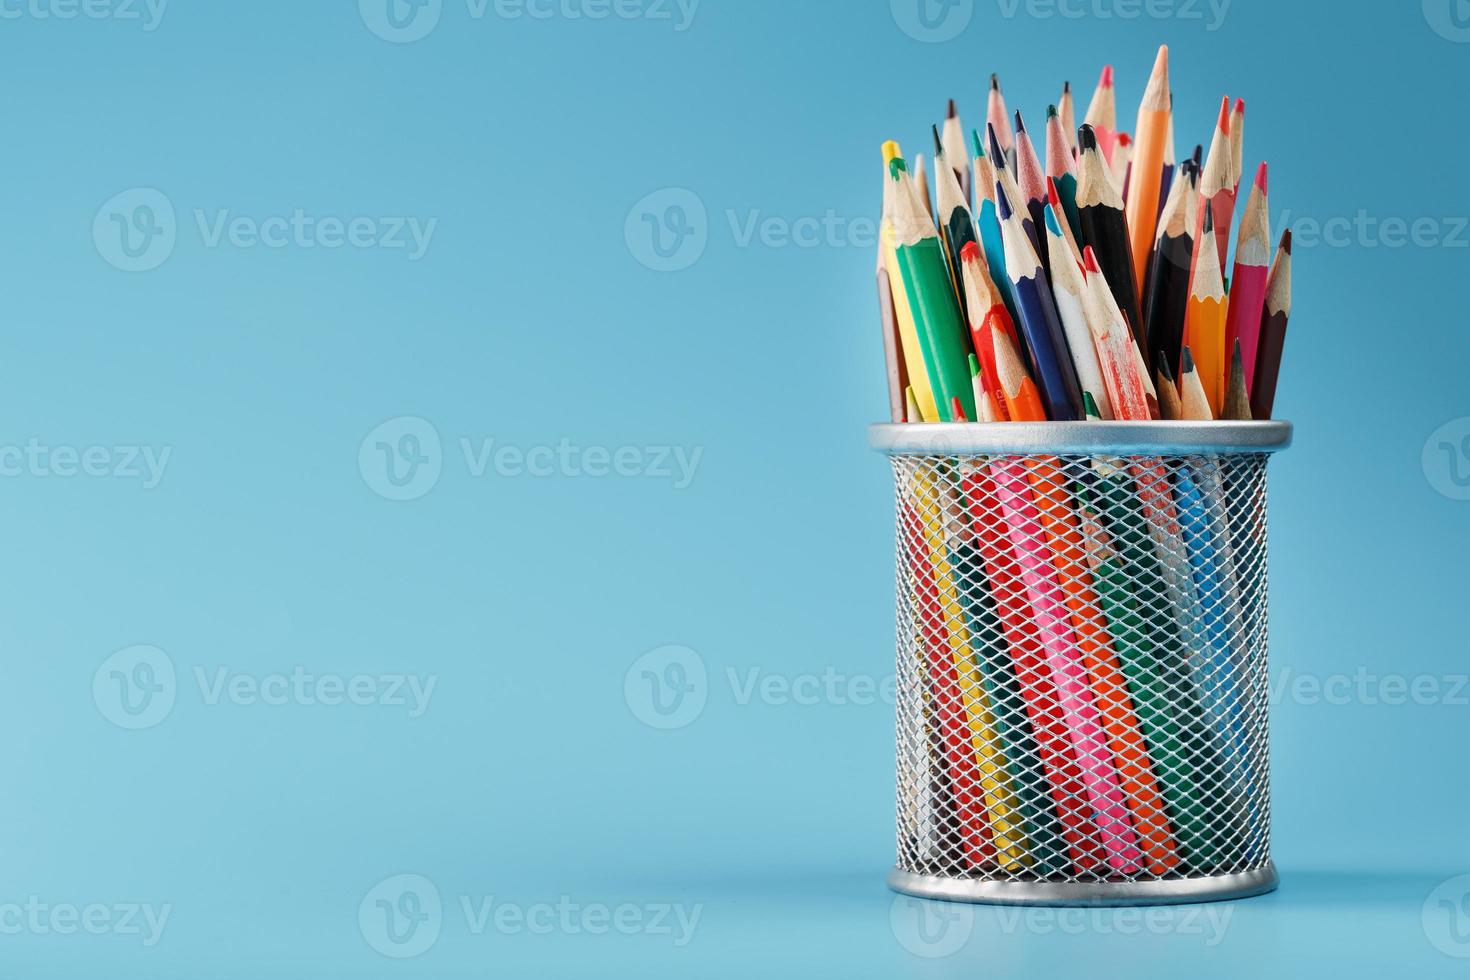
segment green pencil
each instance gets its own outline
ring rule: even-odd
[[[895,158],[891,165],[891,177],[900,183],[899,192],[894,195],[893,224],[899,270],[909,299],[927,372],[936,390],[938,408],[942,422],[958,421],[953,407],[957,398],[967,420],[976,418],[968,361],[967,334],[941,242],[932,221],[920,208],[913,180],[901,158]]]

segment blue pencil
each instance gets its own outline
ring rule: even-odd
[[[1080,387],[1050,288],[1045,281],[1038,256],[1021,225],[1020,215],[1014,210],[1004,187],[997,181],[996,196],[1006,256],[1007,271],[1013,285],[1019,315],[1017,324],[1030,351],[1036,383],[1050,421],[1078,421],[1084,418]]]
[[[1014,322],[1018,319],[1011,283],[1006,271],[1004,251],[999,220],[995,204],[989,192],[995,183],[995,170],[990,158],[986,156],[984,147],[977,131],[972,131],[972,140],[975,152],[974,165],[977,172],[974,184],[976,200],[974,210],[976,226],[988,268],[1004,303]]]
[[[1200,678],[1200,688],[1206,695],[1206,706],[1228,748],[1227,757],[1233,756],[1231,767],[1241,778],[1246,778],[1249,759],[1249,746],[1242,719],[1246,708],[1241,682],[1246,665],[1232,663],[1234,640],[1232,627],[1228,619],[1230,607],[1221,564],[1224,556],[1217,545],[1208,507],[1198,479],[1190,466],[1181,466],[1176,473],[1176,491],[1180,525],[1200,605],[1202,622],[1209,655],[1206,672],[1209,676]]]

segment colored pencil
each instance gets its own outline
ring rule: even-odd
[[[1107,863],[1114,871],[1127,874],[1138,870],[1143,857],[1127,812],[1124,795],[1073,629],[1069,610],[1043,535],[1037,531],[1045,526],[1028,481],[1028,469],[1014,459],[999,457],[991,461],[991,475],[1036,628],[1040,635],[1045,661],[1058,695],[1068,735],[1082,771],[1082,777]],[[1002,333],[992,331],[999,373],[1012,419],[1042,419],[1046,417],[1034,384],[1026,377],[1017,353]]]
[[[903,187],[892,175],[895,169],[903,169],[904,164],[898,144],[889,140],[882,147],[885,169],[882,219],[880,223],[880,248],[897,319],[904,370],[916,398],[922,421],[939,422],[938,408],[924,360],[913,313],[897,260],[897,245],[893,224],[894,200]]]
[[[1075,163],[1078,154],[1077,135],[1077,126],[1075,118],[1075,101],[1069,82],[1064,81],[1062,93],[1057,104],[1060,121],[1060,127],[1065,137],[1066,143],[1070,156]]]
[[[996,171],[996,180],[998,188],[1003,189],[1007,200],[1015,207],[1021,208],[1021,225],[1034,250],[1039,251],[1042,243],[1037,228],[1028,211],[1021,207],[1025,199],[1016,179],[1013,168],[1001,168]],[[991,155],[994,160],[1001,152],[997,135],[991,127],[988,132]],[[993,189],[992,194],[996,199],[999,208],[999,192]],[[1010,152],[1015,156],[1015,146]]]
[[[948,109],[942,132],[942,147],[946,161],[950,165],[961,188],[966,202],[970,199],[970,182],[972,178],[963,128],[955,102],[952,98],[948,103]]]
[[[994,189],[999,178],[991,159],[986,153],[979,131],[972,131],[975,211],[975,222],[987,267],[1013,320],[1016,316],[1014,300],[1005,267],[1004,249],[999,220],[994,198]]]
[[[1201,241],[1196,246],[1190,297],[1186,309],[1185,343],[1192,349],[1211,408],[1213,417],[1218,418],[1223,404],[1226,366],[1225,337],[1227,311],[1225,290],[1212,227],[1213,216],[1208,212],[1204,218]]]
[[[1153,418],[1149,402],[1151,388],[1139,374],[1136,347],[1099,266],[1095,252],[1090,246],[1084,249],[1084,271],[1087,290],[1084,308],[1113,414],[1118,420],[1145,421]]]
[[[967,417],[975,417],[967,364],[966,331],[940,240],[932,222],[918,211],[913,194],[908,189],[912,180],[903,168],[896,168],[895,176],[901,186],[894,196],[893,228],[895,237],[897,261],[913,313],[924,363],[934,388],[941,421],[955,421],[951,403],[958,397]]]
[[[1109,162],[1108,171],[1111,181],[1121,197],[1126,200],[1128,194],[1129,180],[1132,171],[1133,141],[1131,135],[1125,132],[1119,132],[1117,137],[1112,158]]]
[[[1066,131],[1055,107],[1048,107],[1046,134],[1046,176],[1049,184],[1055,184],[1062,211],[1058,213],[1067,223],[1067,235],[1074,243],[1081,235],[1080,225],[1077,213],[1076,197],[1077,185],[1075,151],[1064,135]]]
[[[1169,360],[1160,351],[1156,356],[1155,383],[1161,418],[1165,420],[1179,420],[1183,418],[1182,407],[1176,382]]]
[[[1221,419],[1231,421],[1252,421],[1241,343],[1238,339],[1234,344]]]
[[[1189,295],[1189,282],[1192,271],[1194,212],[1197,203],[1193,161],[1184,161],[1158,223],[1151,268],[1148,277],[1146,315],[1149,353],[1154,361],[1163,356],[1171,366],[1178,365]]]
[[[1286,332],[1291,311],[1291,265],[1292,233],[1288,228],[1283,234],[1270,275],[1263,312],[1254,386],[1251,390],[1251,409],[1253,418],[1263,420],[1272,419]]]
[[[935,210],[928,179],[924,153],[919,153],[915,155],[912,171],[914,182],[914,196],[920,201],[927,216],[933,221],[935,214]]]
[[[1012,284],[1020,319],[1017,325],[1024,338],[1040,382],[1040,388],[1048,417],[1055,422],[1081,420],[1081,394],[1050,288],[1045,281],[1039,257],[1021,225],[1019,212],[1014,211],[1002,185],[998,183],[996,194],[1006,254],[1006,265]]]
[[[1206,211],[1212,216],[1215,236],[1217,261],[1223,266],[1229,251],[1229,242],[1236,196],[1235,189],[1236,179],[1232,172],[1233,163],[1230,136],[1230,103],[1228,96],[1223,98],[1215,130],[1200,180],[1200,206],[1195,238],[1196,256],[1201,247],[1203,223]]]
[[[1234,189],[1238,192],[1239,183],[1243,176],[1243,151],[1245,112],[1245,103],[1243,99],[1237,99],[1232,110],[1230,125],[1230,138],[1232,167],[1231,172],[1234,182]]]
[[[1160,46],[1139,110],[1135,132],[1134,171],[1126,199],[1126,210],[1136,283],[1145,283],[1149,258],[1155,239],[1161,183],[1170,123],[1170,99],[1167,46]]]
[[[936,156],[936,206],[953,285],[963,311],[964,295],[960,270],[960,254],[966,245],[977,241],[975,225],[965,194],[950,164],[947,149],[942,149]],[[966,172],[970,168],[966,161]]]
[[[1053,207],[1048,205],[1043,213],[1053,273],[1051,278],[1052,290],[1074,369],[1084,397],[1090,394],[1099,407],[1103,418],[1111,419],[1113,415],[1086,312],[1086,284],[1084,276],[1063,236],[1063,225]]]
[[[1001,152],[994,155],[995,162],[1002,165],[1014,176],[1016,169],[1016,162],[1014,146],[1014,136],[1012,132],[1010,118],[997,74],[991,74],[988,96],[986,122],[995,132],[995,138],[999,145]]]
[[[1160,186],[1156,209],[1156,221],[1161,217],[1167,202],[1177,170],[1175,152],[1175,135],[1173,109],[1173,96],[1171,91],[1170,96],[1170,108],[1165,140],[1164,159],[1160,171]],[[1146,277],[1140,281],[1140,288],[1146,290]]]
[[[1073,262],[1080,267],[1081,263],[1082,248],[1074,234],[1071,223],[1065,218],[1066,207],[1056,182],[1048,177],[1047,184],[1048,204],[1062,219],[1060,223],[1060,229]]]
[[[890,400],[890,420],[895,423],[903,421],[905,416],[905,390],[908,384],[901,348],[901,340],[891,284],[885,262],[885,251],[880,248],[877,255],[876,281],[887,384]]]
[[[1117,125],[1116,100],[1113,67],[1105,64],[1083,120],[1083,124],[1093,129],[1098,147],[1102,154],[1105,162],[1111,162],[1118,130]],[[1084,148],[1079,139],[1079,159]]]
[[[1267,186],[1268,178],[1267,163],[1261,162],[1242,214],[1229,290],[1225,340],[1226,350],[1232,350],[1238,341],[1244,358],[1247,391],[1253,384],[1259,348],[1260,331],[1271,258],[1271,241]]]
[[[1095,131],[1085,124],[1081,131],[1081,152],[1078,203],[1083,245],[1091,247],[1096,254],[1098,264],[1126,320],[1130,334],[1141,351],[1146,350],[1146,337],[1138,301],[1137,283],[1134,276],[1132,255],[1122,197],[1107,175]]]
[[[984,369],[981,373],[998,411],[1003,411],[1003,400],[993,359],[993,345],[984,340],[986,329],[993,327],[1006,333],[1013,343],[1017,342],[1016,328],[1009,312],[1000,298],[998,286],[986,267],[978,247],[972,242],[962,251],[962,274],[967,300],[968,320],[973,348],[978,353],[977,364]],[[975,375],[975,366],[971,367],[972,380]]]
[[[1044,213],[1048,196],[1045,174],[1019,111],[1015,115],[1015,142],[1017,186],[1022,196],[1031,225],[1035,233],[1034,237],[1044,269],[1048,269],[1048,262],[1044,247]],[[1011,197],[1013,203],[1017,200]]]
[[[1182,408],[1181,418],[1192,420],[1212,420],[1216,418],[1208,399],[1206,386],[1190,347],[1185,345],[1181,357],[1181,370],[1179,382],[1179,390]]]

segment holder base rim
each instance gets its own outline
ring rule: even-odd
[[[1243,899],[1273,892],[1279,885],[1279,876],[1272,861],[1256,871],[1196,878],[1131,882],[1028,882],[957,879],[909,872],[896,868],[887,876],[888,887],[900,893],[933,900],[987,904],[1046,907],[1122,907],[1185,904]]]

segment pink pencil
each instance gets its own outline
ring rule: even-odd
[[[1012,547],[1021,569],[1022,579],[1053,682],[1056,687],[1067,734],[1073,746],[1107,863],[1115,872],[1127,874],[1141,869],[1142,855],[1128,817],[1123,794],[1077,646],[1049,550],[1041,535],[1040,515],[1032,499],[1024,466],[1013,460],[998,459],[991,462],[991,472]]]
[[[1225,349],[1231,352],[1239,340],[1245,371],[1247,390],[1253,391],[1265,297],[1268,284],[1271,253],[1267,184],[1267,163],[1261,162],[1242,216],[1228,301]]]

